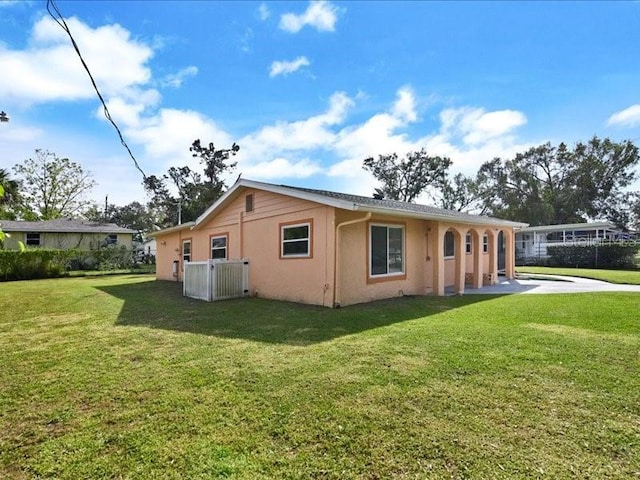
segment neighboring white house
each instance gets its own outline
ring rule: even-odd
[[[147,256],[156,256],[156,238],[146,238],[141,244],[138,249],[141,254]]]
[[[516,232],[516,257],[519,261],[548,258],[547,248],[551,246],[566,245],[590,245],[607,241],[612,241],[626,238],[629,234],[623,232],[613,224],[609,222],[594,222],[590,223],[567,224],[526,227]]]

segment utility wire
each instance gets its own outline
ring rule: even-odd
[[[142,175],[145,181],[147,178],[144,172],[141,168],[131,150],[124,139],[120,129],[112,118],[105,101],[85,61],[73,36],[54,0],[47,0],[47,10],[49,14],[60,27],[66,32],[70,39],[73,47],[78,55],[82,64],[90,79],[93,87],[103,107],[103,111],[105,116],[115,129],[119,137],[121,143],[127,151],[137,169]]]

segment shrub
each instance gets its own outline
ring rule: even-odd
[[[39,248],[29,248],[23,251],[13,250],[0,250],[0,280],[22,280],[42,278],[50,278],[63,276],[70,270],[100,270],[105,271],[123,269],[128,269],[134,267],[134,253],[123,246],[108,246],[95,250],[86,251],[74,250],[66,250]]]
[[[636,268],[636,256],[640,250],[640,243],[634,242],[620,242],[618,243],[613,243],[594,245],[575,245],[551,246],[546,249],[549,256],[548,263],[549,266],[585,268]]]
[[[127,249],[125,246],[119,246],[112,245],[110,246],[106,246],[94,251],[90,252],[94,257],[96,261],[97,270],[110,270],[131,268],[134,263],[134,256],[132,251]]]
[[[36,249],[27,249],[23,251],[13,250],[0,250],[0,279],[5,280],[23,280],[39,278],[49,278],[62,276],[67,272],[69,263],[71,259],[77,253],[72,250],[44,249],[38,248]]]

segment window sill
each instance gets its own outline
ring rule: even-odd
[[[385,282],[402,280],[406,280],[407,276],[406,273],[399,273],[397,274],[390,274],[370,276],[367,279],[367,284],[381,283]]]

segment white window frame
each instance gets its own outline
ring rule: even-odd
[[[312,255],[312,226],[311,222],[299,222],[301,223],[289,224],[284,224],[280,225],[280,254],[281,258],[310,258]],[[307,253],[285,253],[285,243],[301,242],[306,240],[307,244]],[[307,237],[303,237],[292,239],[285,239],[285,230],[301,227],[307,227]]]
[[[470,234],[466,234],[465,241],[465,250],[466,254],[472,254],[473,252],[473,244],[472,235]]]
[[[191,262],[192,254],[192,243],[191,239],[187,239],[189,240],[184,240],[182,241],[181,252],[182,263],[183,265],[188,262]],[[189,244],[189,253],[185,255],[185,248],[184,248],[186,244]],[[188,256],[188,259],[185,258]]]
[[[228,260],[228,235],[217,235],[210,237],[210,258],[213,259]],[[214,247],[214,240],[224,239],[225,243],[224,242],[224,247]],[[220,251],[224,249],[224,257],[214,257],[214,251]]]
[[[455,237],[454,233],[450,230],[446,231],[448,232],[445,232],[443,244],[443,258],[446,259],[451,259],[455,258]],[[447,236],[450,235],[452,239],[453,243],[453,254],[451,255],[447,255]]]
[[[489,253],[489,238],[487,234],[483,235],[483,253]]]
[[[381,223],[370,223],[369,226],[368,264],[369,278],[384,278],[402,276],[406,275],[406,242],[405,225]],[[372,237],[373,239],[372,229],[375,227],[381,227],[387,229],[386,249],[387,253],[387,273],[373,273],[373,267],[372,263],[373,259],[373,244]],[[402,236],[401,259],[402,266],[400,272],[389,272],[390,259],[389,244],[389,229],[400,230]]]
[[[25,233],[25,242],[24,242],[26,246],[30,246],[37,247],[42,246],[42,234],[38,232],[28,232],[30,233]],[[38,242],[37,244],[31,243],[29,243],[29,236],[35,236],[37,235],[38,237]]]

